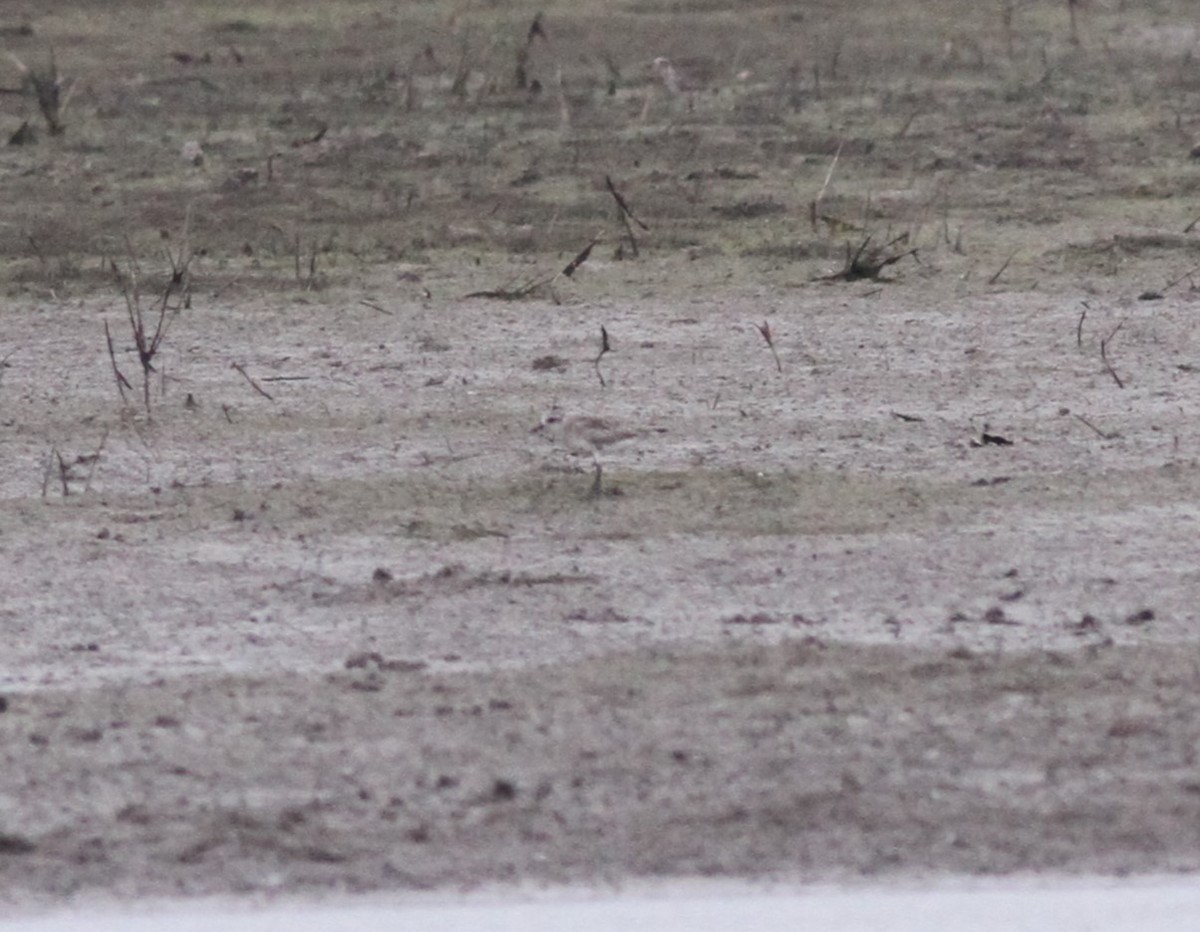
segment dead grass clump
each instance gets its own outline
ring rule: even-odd
[[[53,136],[61,135],[65,130],[64,117],[66,109],[77,84],[76,80],[64,81],[58,70],[54,53],[51,48],[48,65],[44,68],[31,68],[14,55],[8,56],[22,74],[22,86],[16,91],[31,97],[36,101],[49,133]]]
[[[170,267],[170,274],[158,297],[149,306],[143,301],[141,268],[131,244],[127,244],[129,256],[124,269],[114,260],[110,261],[113,278],[124,299],[128,321],[142,371],[142,396],[147,415],[151,413],[151,380],[156,371],[154,362],[171,323],[181,310],[190,306],[191,286],[190,267],[193,257],[189,238],[190,214],[186,220],[180,246],[174,251],[169,245],[165,251]],[[109,326],[106,320],[104,326],[108,352],[116,384],[124,404],[126,390],[134,387],[119,369]]]
[[[570,278],[587,261],[596,245],[601,241],[594,237],[586,246],[575,255],[569,263],[556,273],[527,279],[517,284],[508,284],[499,288],[476,291],[464,295],[464,299],[480,298],[507,301],[531,300],[546,295],[557,304],[562,303],[553,285],[561,278]]]
[[[875,243],[871,234],[866,235],[856,247],[848,241],[845,246],[845,261],[842,269],[836,272],[816,279],[823,281],[843,281],[848,282],[866,280],[878,282],[886,282],[891,280],[883,275],[883,270],[910,256],[916,257],[918,252],[917,247],[905,248],[910,238],[908,233],[903,233],[883,242]]]
[[[915,257],[917,248],[904,249],[909,240],[909,233],[904,233],[881,242],[876,242],[873,234],[858,226],[822,212],[822,206],[842,154],[843,146],[839,144],[827,169],[822,186],[809,205],[809,219],[814,232],[818,232],[822,223],[832,231],[846,231],[859,232],[863,235],[856,247],[849,239],[845,243],[845,258],[843,266],[839,271],[817,278],[823,281],[888,281],[882,274],[883,270],[910,255]]]

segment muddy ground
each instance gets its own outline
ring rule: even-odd
[[[123,1],[104,12],[47,3],[2,23],[4,46],[44,78],[52,45],[67,105],[55,136],[29,96],[0,97],[0,136],[29,123],[37,138],[0,150],[8,208],[0,233],[0,494],[0,899],[25,905],[94,897],[452,888],[495,882],[602,882],[684,875],[812,880],[953,873],[1195,871],[1200,865],[1198,522],[1196,165],[1190,157],[1200,104],[1196,29],[1187,4],[1089,3],[1072,28],[1066,4],[897,3],[886,21],[873,4],[569,3],[150,5]],[[611,419],[639,436],[603,453],[604,491],[590,498],[591,462],[530,431],[552,407]],[[696,85],[672,95],[648,66],[661,55]]]

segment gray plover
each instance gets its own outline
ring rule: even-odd
[[[622,442],[642,436],[642,431],[626,429],[609,419],[585,415],[567,416],[556,407],[549,412],[532,432],[545,434],[567,449],[570,453],[578,455],[591,455],[594,467],[594,480],[589,494],[594,498],[601,494],[602,470],[599,453],[603,450]]]

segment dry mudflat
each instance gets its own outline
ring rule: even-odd
[[[473,887],[494,882],[603,882],[692,875],[799,880],[1045,872],[1125,874],[1200,870],[1199,460],[1195,168],[1189,157],[1200,89],[1187,4],[1089,5],[1072,28],[1065,2],[983,11],[964,3],[901,3],[885,23],[870,4],[521,4],[276,4],[149,9],[130,1],[102,21],[61,3],[5,27],[18,57],[75,81],[62,135],[50,136],[32,99],[6,96],[0,120],[40,131],[34,143],[0,149],[0,169],[17,205],[0,231],[0,561],[0,900],[26,906],[74,899]],[[592,464],[531,431],[551,407],[611,419],[638,436],[603,453],[603,493],[589,497]],[[698,84],[674,96],[646,65],[667,55]]]

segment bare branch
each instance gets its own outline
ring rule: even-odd
[[[274,401],[273,397],[256,382],[245,370],[239,363],[231,363],[231,368],[237,371],[250,385],[256,392],[269,400]]]

